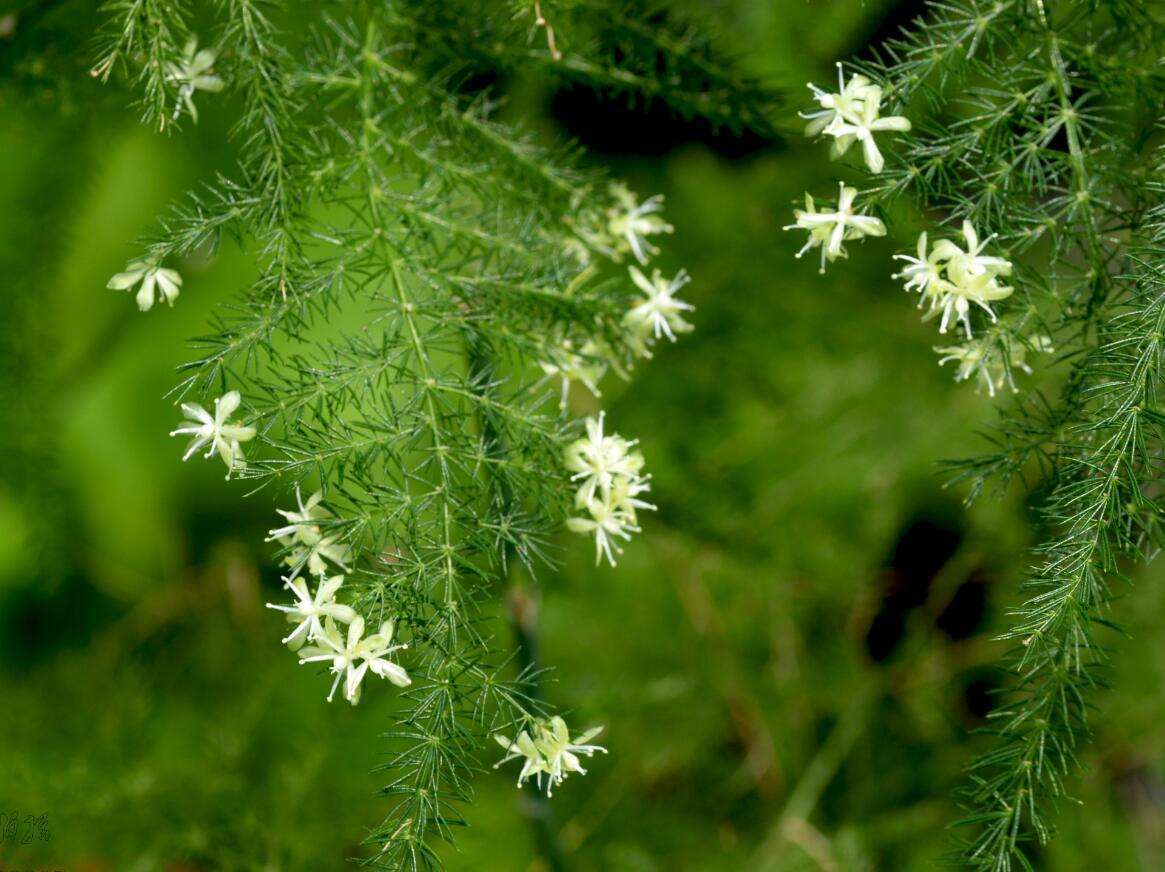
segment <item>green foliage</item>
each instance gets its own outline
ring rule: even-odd
[[[716,40],[716,20],[698,5],[632,0],[551,0],[538,4],[512,0],[513,14],[509,21],[497,15],[494,6],[465,0],[435,4],[412,0],[406,4],[418,41],[435,43],[445,61],[459,64],[469,73],[481,68],[509,75],[524,68],[562,84],[577,85],[633,105],[659,102],[681,118],[702,120],[714,128],[772,136],[776,99],[771,89],[752,77],[742,74],[734,58]],[[540,33],[546,33],[547,45],[538,44]],[[538,11],[545,24],[537,25]],[[558,56],[549,49],[551,39]]]
[[[937,2],[906,36],[885,46],[878,61],[856,66],[884,85],[895,112],[920,119],[871,195],[882,206],[907,196],[941,219],[971,219],[983,234],[996,234],[1002,255],[1017,261],[1016,292],[998,322],[980,326],[977,352],[997,355],[1010,381],[1014,348],[1034,348],[1033,335],[1049,335],[1058,355],[1060,388],[1054,400],[1037,390],[1004,408],[988,454],[956,464],[956,480],[969,482],[972,498],[990,484],[1038,473],[1042,515],[1049,534],[1004,638],[1016,644],[1008,659],[1016,680],[1005,705],[992,715],[997,742],[972,768],[965,823],[974,831],[962,858],[978,869],[1030,868],[1024,843],[1051,836],[1050,806],[1066,793],[1088,731],[1088,691],[1102,681],[1111,586],[1130,560],[1150,557],[1160,544],[1158,379],[1160,374],[1160,308],[1155,213],[1161,201],[1160,164],[1153,152],[1165,94],[1158,58],[1165,27],[1154,4],[1017,2]]]
[[[947,637],[941,623],[966,586],[986,588],[990,607],[1008,603],[1028,532],[1015,492],[960,513],[932,491],[931,459],[970,450],[987,401],[950,386],[888,277],[887,244],[869,241],[824,285],[789,264],[780,208],[807,183],[835,193],[817,144],[728,164],[695,147],[621,169],[665,192],[698,307],[698,331],[643,368],[633,393],[607,378],[602,403],[621,431],[642,436],[660,511],[615,574],[590,569],[587,548],[571,548],[553,575],[544,569],[573,496],[560,454],[575,431],[539,365],[565,346],[596,342],[586,365],[628,364],[626,270],[599,248],[613,194],[575,149],[548,150],[510,125],[553,89],[574,85],[628,114],[656,104],[706,125],[770,134],[772,96],[723,55],[707,24],[798,49],[789,64],[827,64],[807,46],[851,42],[866,24],[852,6],[745,4],[682,11],[684,4],[545,2],[538,6],[564,57],[556,61],[533,3],[284,4],[221,2],[110,5],[98,58],[107,86],[88,76],[91,25],[74,4],[23,4],[15,37],[0,55],[1,100],[103,109],[92,129],[49,118],[0,124],[11,150],[0,189],[13,216],[0,256],[20,276],[0,344],[5,456],[17,461],[0,486],[0,579],[4,696],[20,717],[0,720],[0,801],[52,814],[52,858],[150,868],[173,861],[218,868],[329,868],[346,855],[388,867],[510,868],[566,855],[583,868],[930,868],[941,848],[959,766],[978,741],[993,742],[966,793],[966,863],[988,869],[1153,866],[1161,658],[1142,641],[1109,660],[1111,601],[1158,545],[1159,377],[1163,282],[1157,120],[1161,109],[1160,26],[1142,3],[942,3],[863,70],[887,86],[886,111],[911,117],[914,133],[882,141],[889,167],[858,202],[876,204],[894,234],[917,203],[927,228],[969,217],[1018,270],[996,325],[977,315],[974,336],[1024,392],[1005,402],[985,453],[954,465],[959,489],[974,495],[1021,482],[1035,493],[1038,561],[1005,628],[1016,676],[985,737],[968,737],[962,687],[983,676],[998,652],[985,636]],[[260,540],[296,487],[326,487],[327,531],[360,555],[344,590],[371,622],[397,617],[412,689],[367,691],[359,709],[322,706],[320,683],[276,645],[257,579],[273,550]],[[609,715],[612,757],[553,798],[559,825],[506,775],[479,777],[500,755],[489,734],[515,731],[556,704]],[[152,404],[190,331],[203,333],[178,392],[202,401],[238,387],[258,436],[227,486],[175,462]],[[139,316],[94,278],[153,201],[186,182],[194,160],[200,182],[143,242],[146,261],[181,269],[188,280],[176,310]],[[883,583],[886,601],[929,543],[900,536],[916,511],[931,512],[963,537],[934,567],[889,659],[870,655]],[[193,34],[226,90],[196,92],[197,128],[171,70],[187,62]],[[383,818],[370,828],[364,769],[387,722]],[[137,146],[106,129],[131,84],[149,132]],[[1142,584],[1119,623],[1150,640],[1162,599]],[[554,585],[544,600],[502,585],[535,571]],[[516,802],[536,825],[528,846],[508,811]],[[236,289],[204,329],[216,282]],[[1116,691],[1093,711],[1091,688],[1111,683]],[[1046,845],[1058,802],[1063,832]],[[469,820],[454,849],[438,843]],[[569,409],[596,407],[580,388]]]
[[[475,747],[497,729],[517,730],[547,711],[532,694],[537,663],[508,678],[511,646],[482,624],[481,610],[516,559],[531,572],[546,560],[545,543],[571,510],[574,491],[562,458],[573,429],[553,404],[543,365],[579,349],[588,366],[627,371],[650,339],[630,336],[624,320],[634,289],[610,267],[630,252],[615,217],[637,207],[633,195],[608,187],[599,174],[577,170],[570,150],[550,151],[493,120],[490,100],[456,94],[460,70],[432,46],[446,35],[425,9],[371,3],[295,22],[303,43],[288,41],[275,23],[281,3],[225,0],[212,9],[220,23],[200,50],[184,3],[132,1],[111,3],[104,52],[93,73],[104,80],[124,65],[142,93],[143,120],[164,131],[194,113],[224,82],[240,107],[232,133],[239,156],[238,172],[205,185],[166,217],[140,260],[149,269],[216,248],[224,234],[236,238],[254,258],[256,278],[199,343],[202,355],[188,365],[178,395],[211,396],[241,387],[245,399],[239,422],[257,432],[259,449],[235,472],[256,484],[323,488],[331,515],[320,527],[355,556],[346,600],[372,627],[391,620],[410,649],[404,712],[390,733],[389,813],[368,835],[373,865],[424,869],[439,864],[430,838],[449,838],[471,793]],[[573,52],[561,65],[618,80],[625,94],[672,95],[688,116],[718,112],[732,81],[689,38],[659,45],[651,28],[620,7],[617,20],[660,56],[670,46],[683,70],[702,69],[701,80],[646,67],[625,76]],[[491,45],[515,40],[505,7],[478,9],[475,39]],[[571,23],[599,22],[611,9],[595,3],[571,10]],[[297,573],[304,562],[291,550],[287,559]]]

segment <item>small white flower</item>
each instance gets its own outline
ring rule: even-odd
[[[629,541],[632,533],[640,532],[634,510],[626,505],[625,501],[616,499],[616,491],[613,487],[606,495],[596,495],[584,500],[580,491],[577,508],[585,508],[590,517],[574,517],[567,519],[567,528],[573,532],[594,535],[596,547],[596,565],[600,564],[604,555],[612,566],[616,566],[615,554],[622,554],[623,550],[616,540],[621,539]]]
[[[843,65],[838,61],[837,65],[838,83],[838,93],[829,93],[811,83],[807,85],[822,109],[809,113],[800,113],[801,117],[809,121],[804,133],[808,136],[816,136],[838,117],[860,117],[862,101],[873,86],[867,77],[856,74],[852,75],[847,85],[844,81]]]
[[[543,776],[547,776],[545,787],[548,796],[552,795],[553,787],[561,783],[571,773],[586,774],[586,770],[581,767],[580,755],[591,756],[597,752],[607,753],[606,748],[589,742],[602,731],[601,727],[589,730],[572,739],[564,719],[558,716],[549,719],[537,718],[533,725],[533,735],[525,730],[521,731],[513,741],[503,735],[494,735],[495,739],[508,754],[494,766],[497,768],[513,759],[523,759],[523,765],[516,784],[520,787],[525,780],[533,777],[539,788],[543,788]]]
[[[289,623],[297,623],[296,629],[281,641],[295,650],[301,647],[305,641],[312,641],[322,636],[324,631],[322,622],[324,618],[332,618],[343,623],[351,623],[358,616],[351,607],[335,602],[335,597],[344,580],[342,574],[325,579],[321,574],[314,597],[310,594],[307,583],[302,577],[284,578],[285,585],[293,592],[296,601],[291,605],[267,603],[267,607],[284,612]]]
[[[969,316],[971,305],[975,304],[985,311],[993,322],[997,320],[990,303],[1007,298],[1014,292],[1012,287],[999,285],[991,274],[960,275],[961,281],[948,283],[937,300],[937,305],[943,314],[938,332],[945,333],[953,320],[963,324],[967,339],[971,339],[973,334]]]
[[[359,702],[362,681],[369,670],[399,687],[411,685],[411,679],[402,667],[386,658],[390,653],[407,648],[407,644],[391,645],[394,629],[392,621],[383,623],[378,633],[364,638],[365,621],[358,615],[350,624],[345,638],[330,616],[318,638],[321,645],[302,648],[299,655],[301,663],[331,661],[330,671],[336,676],[327,699],[330,703],[340,682],[344,679],[344,696],[353,706]]]
[[[167,80],[178,85],[178,96],[173,115],[176,120],[179,115],[184,105],[196,124],[199,115],[192,99],[196,91],[203,91],[212,93],[221,91],[224,86],[223,80],[213,73],[213,67],[218,53],[212,49],[197,50],[197,38],[192,36],[185,45],[182,61],[168,64],[166,75]]]
[[[289,523],[282,527],[270,530],[266,541],[277,540],[292,551],[285,557],[284,562],[296,570],[305,564],[312,575],[323,575],[327,570],[326,560],[347,571],[346,561],[350,559],[350,547],[337,541],[337,536],[324,536],[319,522],[332,518],[332,513],[322,505],[323,491],[315,491],[305,503],[302,498],[300,489],[297,484],[296,493],[298,511],[277,510]]]
[[[601,396],[598,384],[607,372],[608,363],[600,345],[593,340],[588,340],[579,351],[575,351],[572,341],[567,339],[547,348],[549,360],[542,361],[538,364],[547,376],[560,378],[562,382],[560,401],[560,408],[565,409],[568,403],[570,386],[573,381],[581,382],[595,397]]]
[[[810,231],[808,240],[795,257],[799,258],[812,248],[820,246],[822,250],[820,272],[824,273],[826,263],[848,255],[843,245],[844,241],[870,236],[883,236],[886,232],[885,224],[877,217],[855,214],[853,204],[858,191],[839,182],[840,193],[837,210],[833,212],[818,212],[812,197],[807,193],[805,197],[806,209],[793,212],[797,223],[785,226],[783,230],[802,229]]]
[[[670,281],[664,278],[660,270],[655,269],[649,281],[638,268],[633,266],[628,268],[632,280],[646,295],[635,303],[625,317],[625,323],[642,336],[650,334],[656,339],[665,334],[673,343],[676,339],[675,333],[692,331],[693,325],[683,319],[682,312],[694,310],[694,306],[676,298],[675,293],[691,280],[683,269]]]
[[[130,290],[140,282],[141,286],[136,295],[136,302],[141,311],[148,311],[154,304],[156,299],[155,290],[171,307],[179,294],[183,279],[176,270],[163,268],[149,261],[139,260],[128,264],[126,270],[111,277],[106,287],[115,290]]]
[[[240,405],[241,399],[239,391],[230,391],[215,400],[215,412],[213,417],[199,404],[182,404],[181,409],[190,421],[170,432],[170,436],[189,435],[194,436],[182,458],[186,460],[202,447],[210,446],[204,456],[209,458],[216,450],[228,468],[227,479],[233,470],[245,468],[246,464],[240,443],[253,439],[256,434],[256,428],[229,423],[229,419]]]
[[[652,255],[658,253],[658,249],[647,241],[647,236],[673,232],[674,228],[657,213],[663,209],[663,196],[658,194],[639,204],[634,194],[622,184],[612,184],[611,191],[617,202],[616,206],[608,211],[608,230],[612,236],[625,240],[633,254],[640,264],[646,264]]]
[[[566,722],[557,716],[536,726],[534,741],[535,746],[541,753],[549,770],[550,780],[547,791],[549,797],[552,785],[561,783],[570,773],[586,774],[586,770],[582,768],[578,755],[592,756],[596,752],[607,753],[603,746],[588,743],[602,731],[602,727],[593,728],[574,738],[570,737]]]
[[[575,262],[581,267],[588,267],[592,261],[592,250],[580,236],[575,235],[563,238],[560,242],[564,255],[570,260]]]
[[[976,277],[985,275],[1004,277],[1010,276],[1012,272],[1012,263],[1004,258],[982,255],[983,248],[994,238],[994,234],[981,241],[972,223],[965,219],[962,225],[962,233],[967,244],[966,251],[950,240],[941,240],[935,243],[933,257],[947,264],[948,275],[952,282],[959,283],[963,277]]]
[[[934,297],[937,291],[944,287],[947,283],[942,275],[943,265],[940,259],[933,253],[928,255],[927,250],[928,234],[922,231],[917,242],[917,257],[904,254],[896,254],[893,258],[905,261],[907,265],[898,273],[894,273],[891,277],[897,279],[906,279],[904,287],[908,292],[917,290],[920,294],[919,307],[925,301]]]
[[[1005,258],[983,255],[982,251],[991,237],[981,240],[970,221],[964,221],[962,230],[967,246],[965,250],[949,240],[938,240],[927,254],[927,234],[923,233],[918,237],[917,256],[895,255],[896,259],[904,260],[908,265],[892,277],[906,279],[905,289],[920,291],[919,306],[930,303],[924,321],[941,311],[940,333],[945,333],[953,319],[962,323],[968,339],[973,335],[969,315],[972,304],[980,306],[994,322],[996,317],[990,303],[1007,298],[1013,293],[1013,288],[998,284],[997,277],[1011,275],[1013,265]]]
[[[965,250],[949,240],[941,240],[935,243],[930,258],[944,265],[947,283],[933,294],[934,306],[943,312],[939,332],[945,333],[952,318],[962,323],[968,340],[973,336],[969,316],[971,304],[979,305],[994,322],[996,317],[990,303],[1007,298],[1013,293],[1013,288],[998,284],[997,277],[1011,275],[1013,265],[1005,258],[983,255],[982,251],[993,236],[980,240],[972,222],[965,220],[962,226],[962,232],[967,245]]]
[[[548,792],[553,786],[549,779],[550,771],[549,766],[527,731],[521,731],[514,740],[498,734],[494,734],[494,738],[508,754],[495,765],[495,769],[512,760],[520,758],[524,761],[517,780],[517,786],[521,788],[523,781],[533,777],[541,790],[543,776],[547,776],[548,780],[547,788]]]
[[[961,346],[938,347],[934,350],[943,356],[939,361],[940,366],[952,361],[958,362],[955,381],[965,381],[977,375],[981,385],[991,397],[995,396],[996,390],[1008,385],[1013,393],[1019,392],[1014,380],[1014,372],[1018,370],[1030,375],[1033,371],[1026,361],[1027,346],[1017,342],[1008,342],[1008,360],[1006,366],[998,348],[983,341],[969,342]],[[1031,349],[1038,352],[1050,352],[1054,350],[1049,337],[1038,335],[1029,338]]]
[[[639,495],[650,491],[649,476],[636,477],[618,476],[612,484],[609,499],[610,503],[618,509],[628,514],[632,523],[637,523],[637,510],[643,509],[655,511],[657,507],[655,505],[639,499]]]
[[[608,495],[616,477],[638,478],[644,463],[641,453],[631,450],[637,442],[626,440],[617,434],[604,435],[605,412],[601,412],[597,418],[588,418],[585,423],[587,435],[568,446],[565,453],[565,466],[573,472],[572,481],[580,481],[579,502],[584,505],[593,498],[597,490]]]
[[[987,363],[992,353],[983,342],[969,342],[962,346],[936,347],[935,352],[943,355],[938,362],[941,367],[952,360],[958,363],[954,381],[965,381],[977,374],[990,395],[994,397],[996,389],[995,379]]]
[[[875,132],[890,131],[905,132],[911,129],[910,121],[902,116],[879,117],[882,92],[878,86],[870,86],[864,92],[857,111],[837,114],[822,132],[835,138],[830,153],[835,159],[844,155],[855,141],[861,142],[867,167],[874,174],[880,173],[884,167],[884,159],[874,139]]]

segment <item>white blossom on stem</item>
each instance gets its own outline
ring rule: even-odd
[[[945,333],[952,322],[962,323],[968,341],[973,335],[970,315],[973,305],[982,308],[994,323],[996,316],[990,304],[1011,296],[1014,288],[999,283],[998,278],[1012,274],[1012,263],[1004,258],[982,254],[991,237],[981,240],[970,221],[963,221],[962,232],[967,245],[966,250],[948,239],[939,240],[927,251],[928,236],[924,231],[919,237],[916,256],[898,254],[894,257],[906,262],[905,268],[892,277],[905,279],[905,290],[921,292],[919,306],[930,303],[924,320],[941,313],[939,333]]]
[[[820,272],[824,273],[826,263],[848,255],[843,245],[844,241],[870,236],[884,236],[887,230],[880,219],[854,212],[854,202],[858,191],[839,182],[839,199],[836,211],[832,212],[817,211],[813,198],[806,192],[804,210],[795,210],[796,223],[783,227],[784,230],[803,229],[809,231],[809,237],[806,243],[795,256],[799,258],[814,247],[821,247],[821,261]]]
[[[990,304],[1008,297],[1014,292],[1012,287],[999,285],[991,275],[985,273],[977,275],[963,275],[960,282],[950,282],[943,290],[937,301],[937,305],[942,314],[939,330],[940,334],[945,333],[951,323],[956,321],[962,324],[967,338],[971,339],[973,335],[969,314],[973,303],[987,313],[993,323],[997,320],[995,313]]]
[[[497,768],[512,760],[521,759],[523,763],[517,782],[519,788],[527,779],[534,778],[538,787],[542,790],[544,777],[547,796],[552,796],[553,788],[564,781],[570,773],[587,774],[581,763],[579,756],[591,756],[597,752],[606,753],[606,747],[590,743],[603,729],[595,727],[572,739],[565,721],[560,717],[535,719],[531,731],[523,730],[512,740],[496,733],[494,737],[506,752],[506,756],[493,767]]]
[[[634,512],[613,499],[611,493],[605,496],[597,495],[585,501],[580,500],[577,506],[586,510],[587,516],[569,518],[566,523],[569,531],[594,535],[596,548],[596,565],[600,564],[604,555],[612,566],[618,565],[614,554],[622,554],[623,550],[616,540],[621,539],[629,541],[632,533],[640,532]]]
[[[218,53],[212,49],[197,50],[197,37],[192,36],[185,45],[182,60],[168,64],[166,75],[167,80],[178,86],[178,94],[173,116],[176,120],[185,106],[193,121],[197,124],[198,114],[192,96],[198,91],[212,93],[221,91],[224,86],[223,80],[213,72],[213,68]]]
[[[607,753],[605,747],[589,743],[602,731],[602,727],[593,728],[576,737],[571,737],[567,726],[563,718],[556,716],[547,721],[541,723],[536,727],[534,743],[546,761],[550,779],[546,794],[551,795],[551,787],[560,783],[571,773],[586,774],[580,763],[579,755],[591,756],[597,752]]]
[[[321,575],[327,571],[327,561],[347,571],[351,550],[349,546],[338,541],[338,535],[324,535],[320,522],[333,518],[332,513],[322,505],[323,493],[317,490],[304,502],[298,484],[296,490],[297,510],[275,510],[289,522],[284,526],[270,530],[266,541],[277,540],[292,551],[283,559],[285,563],[295,569],[305,565],[311,575]]]
[[[831,155],[835,158],[843,156],[855,141],[861,143],[866,164],[871,173],[878,174],[884,167],[884,158],[876,144],[874,134],[880,132],[905,132],[911,129],[910,120],[903,116],[880,117],[882,90],[876,86],[870,86],[864,90],[862,97],[853,111],[839,112],[822,131],[826,135],[833,136],[835,140],[831,148]]]
[[[183,280],[181,276],[176,270],[164,268],[148,260],[137,260],[128,264],[125,271],[116,274],[109,279],[106,288],[117,290],[129,290],[141,283],[135,298],[139,309],[144,312],[151,309],[159,295],[171,306],[179,294]]]
[[[182,404],[181,408],[189,421],[170,432],[170,436],[189,435],[193,437],[182,459],[186,460],[204,446],[209,446],[204,456],[208,458],[217,451],[228,468],[227,479],[234,470],[245,468],[246,464],[240,443],[253,439],[257,432],[254,427],[231,424],[229,419],[239,407],[241,400],[239,391],[230,391],[215,400],[215,411],[213,416],[198,404]]]
[[[292,605],[266,603],[267,607],[284,612],[288,621],[297,625],[293,631],[280,641],[296,650],[308,641],[314,641],[324,634],[323,619],[330,618],[348,624],[356,619],[357,613],[349,606],[337,603],[335,597],[345,578],[340,574],[327,579],[321,575],[314,596],[310,593],[306,579],[299,577],[285,578],[284,583],[296,599]]]
[[[838,117],[860,117],[862,102],[873,86],[867,77],[855,73],[846,84],[842,65],[839,61],[836,65],[838,78],[838,93],[829,93],[810,82],[807,85],[821,109],[810,113],[800,113],[800,116],[808,121],[805,131],[806,136],[815,136],[821,133]]]
[[[632,450],[636,442],[627,440],[617,434],[604,434],[605,412],[601,412],[597,418],[588,418],[585,423],[586,436],[573,442],[565,451],[565,466],[573,472],[572,481],[580,482],[579,501],[584,504],[592,499],[597,491],[605,494],[609,492],[616,477],[638,478],[644,464],[643,454]]]
[[[411,679],[404,668],[388,659],[388,654],[407,648],[407,644],[392,645],[394,626],[391,621],[383,623],[378,633],[364,638],[365,621],[358,615],[349,625],[345,638],[331,618],[327,618],[323,631],[317,640],[320,644],[303,648],[299,653],[301,663],[331,662],[330,671],[336,676],[326,701],[331,702],[342,679],[344,683],[344,696],[353,706],[359,702],[362,682],[368,671],[402,688],[411,684]]]
[[[683,318],[683,312],[695,310],[694,306],[675,297],[676,292],[691,280],[683,269],[670,281],[664,278],[660,270],[655,269],[650,280],[638,269],[633,266],[628,269],[633,281],[646,295],[636,301],[625,317],[625,323],[642,338],[650,337],[658,339],[665,334],[671,342],[676,341],[676,332],[690,332],[694,326]]]
[[[638,262],[644,265],[659,250],[648,241],[647,236],[671,232],[675,229],[658,214],[663,208],[663,195],[651,196],[640,204],[635,195],[625,185],[613,184],[610,191],[616,200],[616,206],[608,211],[608,231],[614,237],[624,240]]]

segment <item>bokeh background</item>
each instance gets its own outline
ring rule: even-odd
[[[485,749],[469,827],[445,854],[449,870],[904,870],[930,868],[951,850],[956,791],[995,699],[997,642],[1038,528],[1020,490],[964,508],[959,488],[946,489],[938,461],[975,452],[992,405],[935,365],[935,335],[890,277],[890,253],[909,246],[915,218],[898,215],[895,238],[863,244],[824,277],[792,256],[801,241],[781,231],[803,189],[829,194],[837,169],[797,132],[804,80],[831,81],[833,60],[858,52],[907,21],[918,7],[889,2],[737,0],[706,7],[742,67],[787,89],[781,134],[723,131],[530,77],[495,77],[507,114],[552,140],[577,137],[594,161],[645,193],[663,192],[675,230],[660,265],[690,270],[697,331],[662,349],[631,384],[605,383],[605,406],[618,431],[641,438],[659,507],[616,570],[594,567],[588,541],[563,536],[560,568],[539,577],[537,628],[543,663],[554,670],[544,692],[580,725],[604,723],[611,753],[562,786],[549,807],[514,789],[512,772],[492,771],[496,748]],[[342,870],[384,807],[375,794],[394,695],[378,687],[356,708],[323,702],[327,684],[278,645],[284,624],[262,603],[280,597],[278,573],[263,539],[281,499],[265,491],[246,500],[215,463],[178,463],[181,446],[165,435],[179,417],[166,394],[213,310],[247,276],[247,259],[228,244],[217,257],[180,264],[187,282],[178,306],[140,316],[128,296],[103,289],[163,207],[230,159],[226,114],[207,107],[201,124],[180,137],[162,138],[138,126],[134,112],[83,83],[29,101],[0,103],[0,273],[5,287],[0,352],[0,866],[87,870]],[[1158,570],[1122,591],[1113,616],[1127,628],[1095,717],[1096,739],[1053,846],[1034,855],[1040,869],[1165,869],[1164,580]],[[8,826],[44,815],[48,839],[9,838]]]

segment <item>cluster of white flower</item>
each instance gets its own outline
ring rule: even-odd
[[[907,266],[892,277],[906,279],[905,289],[920,293],[919,307],[928,306],[924,319],[942,312],[939,333],[945,333],[952,320],[961,322],[969,341],[973,334],[969,316],[972,304],[980,306],[994,322],[997,318],[989,303],[1008,298],[1014,288],[1000,284],[998,280],[1011,274],[1013,266],[1007,259],[981,254],[991,237],[980,240],[971,221],[963,221],[962,232],[967,246],[965,250],[950,240],[939,240],[927,251],[928,238],[924,231],[919,237],[916,256],[899,254],[894,257],[906,262]]]
[[[601,217],[597,212],[573,227],[575,235],[564,243],[567,254],[585,266],[591,263],[593,253],[598,252],[616,263],[622,263],[629,253],[640,266],[646,266],[659,249],[651,243],[649,237],[673,232],[673,227],[662,218],[663,196],[658,194],[641,202],[625,185],[617,183],[610,186],[613,204]],[[669,280],[659,269],[653,269],[649,278],[638,266],[629,265],[628,276],[639,293],[632,301],[623,319],[623,342],[633,357],[651,358],[651,345],[665,336],[674,343],[678,334],[691,331],[694,327],[683,316],[695,307],[675,296],[691,279],[683,269]],[[546,359],[539,363],[547,377],[562,379],[561,408],[566,409],[571,382],[580,382],[596,397],[601,395],[598,385],[609,369],[626,374],[615,353],[607,344],[590,338],[579,344],[568,338],[557,337],[546,344]]]
[[[254,438],[257,432],[254,427],[232,424],[229,420],[240,405],[241,399],[239,391],[230,391],[215,400],[215,411],[213,416],[199,404],[185,403],[180,406],[188,420],[171,432],[170,436],[189,435],[193,437],[182,458],[183,462],[204,446],[209,446],[205,455],[208,459],[217,451],[227,467],[227,479],[236,470],[245,468],[246,464],[241,444]]]
[[[662,216],[663,195],[652,196],[642,202],[623,184],[612,184],[610,191],[613,203],[602,218],[597,212],[573,227],[574,235],[567,245],[567,252],[590,270],[592,253],[599,253],[620,264],[628,253],[639,263],[628,266],[628,274],[638,293],[622,317],[622,344],[628,353],[618,356],[607,343],[591,338],[580,344],[560,336],[547,344],[546,359],[539,364],[548,377],[562,379],[560,406],[565,411],[572,382],[582,383],[595,397],[601,396],[599,384],[610,368],[624,377],[634,358],[651,358],[653,345],[664,338],[674,343],[679,335],[695,329],[685,316],[695,308],[676,295],[691,279],[682,268],[670,280],[657,267],[648,274],[642,269],[659,250],[648,237],[674,232]],[[637,511],[655,508],[639,497],[649,490],[648,477],[641,474],[643,456],[633,449],[635,442],[604,433],[604,412],[585,420],[587,436],[572,443],[565,453],[565,464],[579,485],[575,501],[577,516],[567,519],[568,530],[595,536],[596,564],[605,556],[613,567],[622,551],[618,540],[627,540],[638,530]]]
[[[940,366],[953,361],[957,363],[955,381],[964,381],[976,378],[980,387],[993,397],[1006,384],[1013,393],[1018,391],[1013,375],[1018,370],[1030,375],[1033,371],[1026,361],[1027,349],[1049,354],[1054,351],[1050,337],[1035,334],[1027,340],[1028,345],[1009,342],[1005,349],[984,339],[970,341],[960,346],[937,347],[933,349],[942,356],[939,361]]]
[[[616,563],[614,555],[623,553],[617,539],[629,540],[632,533],[639,532],[637,510],[656,508],[638,497],[650,489],[649,477],[641,474],[644,463],[643,455],[633,449],[636,441],[629,441],[616,434],[604,434],[605,413],[601,412],[597,418],[588,418],[585,423],[587,435],[568,446],[565,455],[565,466],[573,473],[572,480],[579,483],[574,508],[585,511],[585,516],[568,518],[567,527],[574,532],[595,535],[597,564],[605,555],[613,567]]]
[[[1005,382],[1014,390],[1013,370],[1031,371],[1025,360],[1025,349],[1050,350],[1050,340],[1040,336],[1029,337],[1023,344],[1008,342],[1006,349],[988,340],[974,341],[970,313],[977,305],[994,323],[997,319],[991,304],[1009,297],[1014,289],[1000,281],[1012,274],[1012,262],[983,252],[993,237],[980,238],[970,220],[961,225],[966,248],[948,239],[940,240],[928,248],[928,233],[920,234],[916,255],[894,255],[906,265],[892,277],[905,280],[905,289],[919,292],[919,308],[925,308],[924,321],[940,315],[939,332],[944,335],[954,322],[962,325],[968,344],[936,348],[941,355],[940,364],[958,361],[956,381],[976,377],[992,396]],[[874,138],[877,132],[909,132],[911,124],[905,116],[881,116],[882,89],[863,75],[853,74],[847,83],[838,63],[838,91],[832,94],[810,83],[809,87],[820,108],[801,116],[807,120],[806,136],[833,136],[831,156],[839,159],[856,143],[860,141],[866,166],[873,175],[881,172],[886,164]],[[806,192],[804,209],[795,209],[796,222],[783,228],[808,230],[809,239],[796,256],[800,257],[814,248],[821,247],[821,273],[827,263],[846,256],[845,241],[887,233],[882,220],[855,211],[856,189],[841,183],[837,209],[819,211],[812,197]]]
[[[369,671],[403,688],[412,682],[405,669],[388,658],[393,652],[407,648],[406,644],[393,644],[394,626],[392,620],[382,623],[377,633],[365,636],[365,620],[349,606],[335,601],[345,579],[341,573],[327,578],[327,560],[346,570],[351,549],[338,543],[335,536],[324,536],[319,523],[333,516],[322,504],[322,492],[315,492],[305,503],[297,487],[297,510],[277,510],[290,524],[270,531],[267,541],[277,540],[290,550],[284,561],[293,567],[292,576],[283,580],[295,598],[291,605],[268,603],[268,607],[285,613],[287,620],[296,627],[281,641],[298,654],[301,663],[328,662],[335,677],[327,699],[331,702],[342,679],[344,683],[343,697],[354,705],[359,701],[363,679]],[[307,580],[298,574],[304,567],[317,579],[316,592],[312,595]],[[346,635],[340,631],[339,624],[348,624]]]
[[[558,716],[548,719],[540,718],[535,720],[531,731],[523,730],[513,740],[501,735],[493,736],[507,753],[505,757],[495,765],[495,769],[514,759],[523,759],[523,764],[518,776],[518,787],[527,779],[534,778],[539,789],[545,788],[547,795],[571,773],[585,774],[578,755],[592,756],[596,752],[607,753],[604,747],[588,743],[602,731],[601,727],[591,729],[572,739],[564,719]]]
[[[808,136],[826,135],[834,138],[830,155],[836,159],[846,154],[855,142],[860,142],[867,167],[874,174],[881,173],[885,162],[875,140],[875,133],[887,131],[909,131],[910,121],[902,116],[881,117],[882,89],[861,75],[854,75],[845,83],[842,67],[838,63],[838,93],[828,93],[810,82],[808,86],[821,109],[801,115],[809,121],[805,131]],[[809,238],[796,257],[800,257],[817,246],[821,248],[820,272],[824,273],[826,264],[847,255],[843,242],[870,236],[883,236],[887,232],[884,223],[878,218],[860,213],[855,209],[856,189],[839,182],[840,192],[836,210],[818,211],[811,195],[805,194],[805,210],[795,210],[796,223],[785,226],[784,230],[802,229],[809,231]]]

